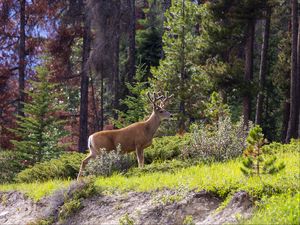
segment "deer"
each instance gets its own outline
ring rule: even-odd
[[[94,133],[88,137],[88,141],[89,155],[82,161],[78,175],[77,180],[79,180],[82,176],[83,171],[90,160],[94,159],[104,151],[108,152],[116,149],[120,145],[122,154],[129,153],[135,151],[137,156],[138,166],[140,168],[144,167],[144,149],[152,145],[152,140],[154,136],[162,121],[171,118],[172,114],[165,109],[166,105],[173,96],[173,95],[168,96],[168,92],[165,93],[165,95],[155,94],[157,93],[150,94],[148,91],[147,96],[149,100],[152,105],[152,112],[150,116],[147,120],[134,123],[126,127],[120,129],[112,130],[105,130]]]

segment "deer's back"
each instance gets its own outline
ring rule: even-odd
[[[137,143],[141,142],[141,139],[143,139],[143,134],[144,132],[142,124],[138,123],[136,123],[124,128],[115,130],[111,130],[101,131],[93,134],[93,147],[97,150],[105,148],[108,152],[109,151],[117,149],[117,146],[120,145],[122,152],[126,153],[129,152],[134,151]]]

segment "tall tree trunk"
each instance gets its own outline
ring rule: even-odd
[[[118,0],[119,1],[115,1],[114,10],[114,18],[115,16],[114,22],[115,30],[114,28],[113,43],[113,53],[114,51],[113,58],[113,108],[113,114],[115,119],[117,119],[117,114],[114,110],[118,110],[120,105],[119,103],[123,87],[121,87],[120,83],[119,68],[119,64],[120,44],[120,32],[121,2]]]
[[[88,96],[89,78],[88,73],[89,75],[89,71],[87,63],[89,57],[91,40],[90,31],[90,21],[88,18],[87,8],[85,8],[84,3],[81,3],[84,13],[84,19],[83,17],[84,23],[83,43],[82,50],[82,58],[81,79],[81,87],[80,92],[81,96],[80,101],[80,120],[79,137],[79,141],[78,145],[79,151],[80,152],[84,153],[85,152],[87,148],[88,130]]]
[[[296,121],[296,137],[299,138],[300,138],[300,102],[299,104],[300,98],[300,24],[299,20],[300,18],[298,15],[298,32],[297,55],[297,85],[296,89],[298,106],[298,115]]]
[[[93,105],[95,117],[96,122],[95,120],[94,123],[94,131],[99,131],[100,129],[100,121],[99,114],[96,102],[97,100],[97,99],[94,86],[94,82],[92,78],[92,75],[91,77],[91,83],[92,95]]]
[[[135,29],[136,25],[135,3],[135,0],[128,0],[128,4],[130,7],[130,16],[129,35],[129,53],[128,64],[129,68],[128,73],[128,78],[127,78],[129,83],[132,83],[133,79],[135,76],[136,69],[135,66],[135,37],[136,33]]]
[[[185,63],[185,50],[186,46],[185,37],[185,28],[186,27],[182,26],[181,43],[181,50],[180,55],[181,57],[180,62],[181,60],[180,70],[180,80],[181,86],[180,84],[181,93],[183,93],[184,92],[185,84],[187,77],[186,78]],[[180,103],[179,107],[180,117],[178,126],[179,130],[179,132],[181,132],[185,131],[186,127],[185,126],[186,115],[185,100],[183,96],[181,96],[180,99]],[[182,14],[183,20],[185,17],[185,0],[182,0]]]
[[[250,85],[251,82],[253,78],[253,48],[254,44],[255,26],[255,19],[252,19],[248,21],[247,36],[245,48],[245,72],[244,77],[246,82]],[[250,119],[251,109],[251,95],[248,90],[244,93],[243,100],[243,108],[244,124],[247,128],[248,127],[248,123]]]
[[[102,75],[100,78],[100,130],[103,130],[104,126],[104,78]]]
[[[268,7],[266,13],[265,25],[263,35],[263,41],[261,51],[261,58],[259,76],[259,92],[257,98],[256,112],[255,123],[259,125],[261,125],[261,121],[263,108],[264,95],[265,91],[265,82],[267,74],[267,58],[269,42],[270,27],[271,9],[272,8]]]
[[[297,49],[298,27],[298,5],[297,0],[293,0],[291,1],[292,7],[291,5],[292,11],[292,43],[291,64],[291,70],[290,91],[290,112],[288,128],[286,139],[286,143],[288,143],[289,142],[291,138],[296,138],[297,128],[296,124],[298,115],[298,108],[297,95],[298,97],[297,90],[297,80],[298,75],[297,70]]]
[[[283,116],[281,132],[281,142],[283,142],[284,144],[287,134],[289,120],[290,108],[290,91],[289,87],[286,91],[285,95],[285,99],[286,99],[283,106]],[[288,73],[285,75],[286,79],[290,79],[290,74]]]
[[[25,79],[26,59],[26,54],[25,37],[26,39],[25,32],[25,28],[26,24],[25,17],[25,10],[26,0],[20,0],[20,29],[19,48],[19,63],[18,67],[19,75],[19,93],[18,110],[18,114],[22,116],[24,116],[23,108],[23,104],[25,100],[25,95],[24,91],[25,87]]]

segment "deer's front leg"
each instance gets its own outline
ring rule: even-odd
[[[136,153],[139,167],[142,168],[144,167],[144,149],[142,148],[137,147],[136,149]]]

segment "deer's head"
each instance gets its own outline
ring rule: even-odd
[[[160,120],[168,119],[173,116],[171,114],[171,113],[166,110],[165,107],[167,106],[168,102],[173,96],[173,95],[168,96],[168,92],[167,91],[165,95],[162,95],[154,93],[151,95],[148,91],[147,95],[149,100],[152,104],[153,108],[153,112],[158,116]]]

